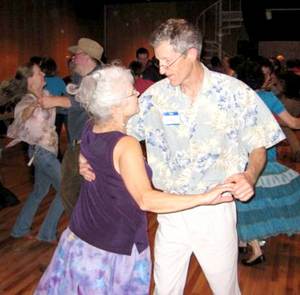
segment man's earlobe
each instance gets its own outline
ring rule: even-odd
[[[198,58],[198,50],[195,48],[192,48],[188,49],[187,53],[193,60],[197,60]]]

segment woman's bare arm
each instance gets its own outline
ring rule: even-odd
[[[209,205],[232,201],[233,199],[231,194],[221,194],[224,192],[233,190],[233,184],[220,185],[206,193],[195,195],[179,195],[168,193],[158,191],[152,188],[150,181],[146,172],[144,160],[141,148],[139,142],[132,137],[126,136],[119,141],[114,150],[114,162],[115,168],[120,174],[123,179],[128,190],[142,210],[159,213],[174,212],[194,207],[200,205]]]
[[[292,129],[300,129],[300,118],[295,117],[291,115],[291,114],[286,111],[284,111],[279,114],[278,115],[278,116],[284,124],[283,125],[280,121],[279,123],[285,127],[286,126],[287,126]]]

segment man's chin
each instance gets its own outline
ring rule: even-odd
[[[82,73],[81,71],[80,68],[75,66],[73,70],[74,73],[80,75],[81,77]]]

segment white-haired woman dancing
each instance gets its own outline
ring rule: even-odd
[[[141,148],[138,141],[125,133],[125,126],[128,119],[138,111],[138,93],[133,87],[133,78],[128,70],[118,66],[108,66],[84,78],[76,97],[91,115],[91,119],[87,124],[83,132],[81,140],[81,153],[91,165],[97,177],[92,181],[83,181],[79,198],[72,214],[69,228],[65,230],[50,264],[43,276],[34,294],[94,294],[149,294],[151,265],[147,231],[147,223],[145,211],[160,212],[170,212],[182,210],[204,204],[214,204],[232,201],[232,196],[221,192],[231,191],[232,184],[220,185],[209,192],[197,195],[183,196],[160,192],[153,189],[150,182],[151,170],[144,160]]]

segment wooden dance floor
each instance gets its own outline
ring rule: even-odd
[[[56,247],[42,242],[23,239],[14,239],[9,236],[10,230],[26,198],[32,187],[32,177],[29,169],[25,163],[25,157],[20,144],[4,152],[0,165],[1,171],[0,175],[2,183],[16,194],[22,202],[18,206],[1,209],[0,214],[0,295],[32,294]],[[283,235],[268,239],[267,243],[263,248],[267,261],[254,267],[245,267],[239,263],[239,277],[241,289],[244,295],[292,295],[300,294],[300,235],[289,237]],[[187,282],[185,290],[185,295],[194,295],[198,294],[205,295],[211,294],[206,280],[194,257],[192,257],[189,269]],[[39,209],[33,225],[33,232],[35,235],[46,213],[53,196],[53,190],[45,199]],[[149,235],[152,249],[156,225],[156,214],[149,214]],[[288,155],[288,147],[282,147],[280,151],[281,161],[300,172],[300,164],[291,163],[283,157]],[[65,214],[59,223],[59,234],[65,229],[68,223]]]

